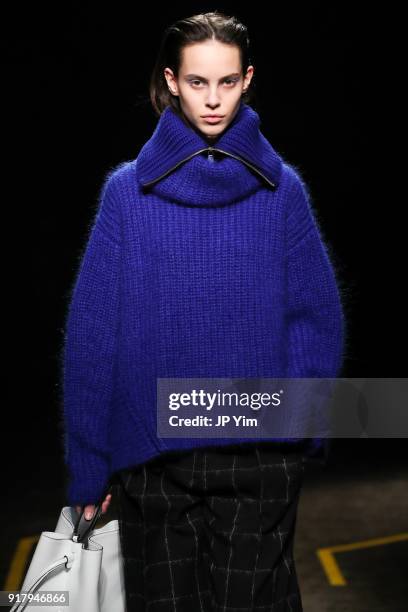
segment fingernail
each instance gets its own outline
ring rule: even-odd
[[[85,518],[88,520],[92,518],[92,513],[91,511],[87,511],[86,513],[85,511]]]

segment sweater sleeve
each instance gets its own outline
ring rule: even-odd
[[[72,288],[65,325],[63,356],[63,412],[65,464],[68,469],[69,478],[66,494],[70,506],[97,503],[105,491],[109,476],[108,425],[114,381],[114,369],[117,341],[118,323],[120,244],[120,224],[118,219],[117,200],[113,172],[106,177],[101,190],[96,213],[93,220],[74,284]]]
[[[286,260],[287,286],[288,369],[287,374],[288,378],[337,378],[341,370],[344,350],[345,322],[338,283],[318,222],[314,214],[308,189],[300,175],[295,171],[293,186],[287,220],[287,256]],[[323,438],[309,438],[308,453],[312,454],[323,446]]]

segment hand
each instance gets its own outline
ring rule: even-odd
[[[86,506],[85,505],[85,509],[84,516],[85,514],[85,519],[90,520],[94,516],[95,508],[95,504],[90,504]],[[101,513],[101,514],[105,514],[111,502],[112,494],[108,493],[106,497],[102,504]],[[82,511],[83,506],[77,505],[76,504],[75,508],[79,515]]]

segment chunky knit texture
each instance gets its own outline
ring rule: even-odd
[[[153,133],[135,159],[121,163],[107,174],[101,190],[98,206],[72,290],[66,322],[63,358],[63,410],[65,459],[70,476],[66,494],[70,505],[96,503],[106,491],[112,473],[121,468],[139,464],[167,450],[236,443],[246,438],[158,438],[156,432],[156,377],[337,377],[342,366],[344,339],[344,316],[333,267],[312,208],[310,194],[298,170],[279,155],[260,131],[258,113],[242,102],[237,116],[212,145],[226,153],[201,152],[209,145],[202,135],[168,107],[160,117]]]

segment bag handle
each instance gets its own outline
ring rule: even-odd
[[[91,519],[86,519],[84,514],[85,506],[83,507],[82,511],[76,521],[73,532],[71,538],[75,542],[84,542],[83,546],[86,550],[88,547],[88,535],[93,529],[96,523],[100,517],[102,512],[102,504],[106,496],[106,495],[110,493],[112,489],[112,485],[110,485],[96,504],[93,516]]]
[[[85,506],[82,510],[76,521],[73,532],[71,538],[75,542],[84,542],[83,547],[88,549],[88,536],[90,532],[94,527],[101,514],[102,510],[102,501],[100,501],[95,507],[94,513],[92,519],[86,519],[84,512]]]

